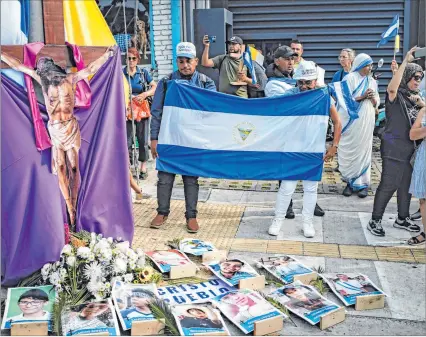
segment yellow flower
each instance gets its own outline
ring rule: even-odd
[[[74,237],[71,237],[71,242],[72,246],[76,248],[77,249],[81,247],[86,247],[86,242],[82,240],[78,239]]]
[[[139,278],[145,281],[149,281],[153,275],[154,271],[153,267],[147,266],[143,268],[143,269],[139,274]]]

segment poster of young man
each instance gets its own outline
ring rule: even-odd
[[[238,259],[230,259],[220,262],[215,261],[205,264],[215,275],[229,285],[232,286],[238,285],[240,280],[258,276],[260,275],[246,262]]]
[[[187,254],[195,255],[196,256],[200,256],[207,252],[216,250],[216,249],[212,243],[203,241],[198,239],[184,239],[180,241],[179,248],[182,251]]]
[[[350,273],[346,274],[342,273],[328,273],[322,275],[324,279],[333,291],[346,306],[355,305],[356,303],[356,298],[360,296],[385,294],[365,275],[357,273]]]
[[[295,281],[293,284],[289,284],[274,291],[269,296],[281,303],[290,311],[309,322],[310,324],[314,325],[320,322],[321,317],[341,307],[323,297],[312,287],[303,284],[299,281]]]
[[[170,250],[161,250],[146,252],[146,255],[149,256],[154,263],[159,269],[163,273],[170,272],[172,266],[183,266],[188,264],[192,264],[192,263],[185,254],[178,250],[174,249]]]
[[[210,304],[204,303],[206,304],[201,304],[179,305],[172,307],[172,312],[182,336],[193,336],[199,334],[203,334],[207,335],[209,334],[229,336],[229,332],[218,310],[214,309]]]
[[[1,327],[1,329],[10,329],[12,325],[16,323],[41,322],[48,322],[48,329],[50,332],[52,328],[51,319],[51,315],[56,294],[53,286],[49,285],[47,286],[13,288],[9,288],[8,290],[5,309]]]
[[[270,273],[274,276],[281,280],[285,283],[292,283],[294,280],[294,276],[297,275],[309,274],[314,271],[305,266],[294,258],[289,256],[280,256],[278,257],[272,257],[262,258],[257,261],[259,263]]]
[[[275,308],[257,293],[254,291],[247,289],[241,289],[243,290],[233,291],[216,297],[212,300],[222,313],[246,334],[254,331],[254,324],[255,322],[279,316],[286,317],[285,314]]]
[[[114,305],[118,315],[123,330],[130,330],[134,321],[156,321],[148,305],[154,300],[157,295],[157,290],[155,284],[149,284],[145,285],[139,284],[133,284],[116,281],[113,287],[112,294]]]
[[[79,305],[69,307],[63,311],[61,316],[62,332],[66,336],[97,334],[103,334],[108,333],[109,336],[118,336],[120,333],[117,320],[111,300],[110,299],[97,302],[90,302]]]

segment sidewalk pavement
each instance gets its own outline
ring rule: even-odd
[[[413,234],[392,226],[396,213],[396,197],[392,198],[386,210],[384,221],[385,237],[374,237],[366,228],[373,206],[373,195],[361,200],[356,195],[347,198],[336,192],[325,192],[318,195],[318,203],[326,212],[325,217],[315,217],[314,224],[317,233],[315,237],[308,239],[303,236],[301,220],[302,194],[296,192],[293,198],[296,218],[292,220],[287,220],[277,238],[268,235],[268,228],[272,220],[276,192],[268,191],[263,192],[258,189],[244,190],[244,182],[236,182],[239,188],[225,188],[223,181],[219,181],[220,188],[200,187],[199,218],[201,229],[197,234],[188,234],[185,229],[183,188],[178,185],[179,178],[173,192],[171,213],[167,222],[162,229],[151,229],[148,224],[156,214],[156,172],[151,170],[148,179],[140,182],[144,192],[152,195],[153,199],[143,200],[141,204],[134,204],[135,226],[134,246],[146,249],[159,249],[166,248],[166,241],[181,237],[195,237],[211,241],[220,249],[228,249],[230,257],[246,259],[251,265],[256,258],[281,254],[292,254],[309,266],[325,268],[325,272],[359,272],[367,275],[388,295],[384,309],[357,311],[347,306],[347,319],[342,323],[323,331],[292,315],[293,320],[297,326],[290,321],[285,321],[285,326],[279,335],[423,335],[426,330],[426,299],[425,270],[426,256],[425,246],[413,247],[406,245],[406,241]],[[241,335],[240,331],[229,322],[232,335]],[[415,212],[418,208],[418,200],[412,200],[411,211]],[[340,304],[335,294],[327,293],[326,297]],[[343,185],[337,181],[332,189],[339,191]],[[252,182],[251,186],[261,186],[261,182]],[[421,221],[416,222],[422,227]]]

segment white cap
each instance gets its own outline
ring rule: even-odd
[[[315,63],[311,61],[302,61],[298,66],[294,74],[293,79],[300,80],[314,80],[318,78],[318,72],[317,67]]]
[[[176,56],[179,57],[184,57],[192,59],[192,58],[196,58],[196,50],[195,45],[190,42],[182,42],[178,44],[176,48]]]

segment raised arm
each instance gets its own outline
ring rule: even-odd
[[[106,52],[100,57],[96,60],[91,63],[85,68],[73,74],[72,73],[73,79],[73,83],[77,83],[79,81],[87,78],[92,75],[94,75],[101,67],[114,53],[114,46],[108,48]]]
[[[423,116],[426,112],[426,108],[424,106],[419,112],[417,118],[410,131],[410,139],[414,141],[414,140],[418,140],[424,138],[426,138],[426,127],[422,127],[422,120]]]
[[[203,38],[204,49],[201,62],[202,66],[210,68],[214,67],[214,63],[212,59],[209,59],[209,50],[210,42],[207,34]]]
[[[22,64],[19,60],[4,53],[1,53],[1,61],[5,62],[8,65],[13,69],[17,71],[19,71],[27,75],[28,75],[34,79],[39,83],[41,83],[40,78],[37,74],[35,70],[28,67]]]
[[[417,49],[417,45],[407,52],[406,56],[396,72],[394,74],[387,88],[388,95],[390,101],[393,102],[395,99],[397,95],[398,89],[400,85],[406,66],[408,63],[413,61],[414,59],[413,52]]]

